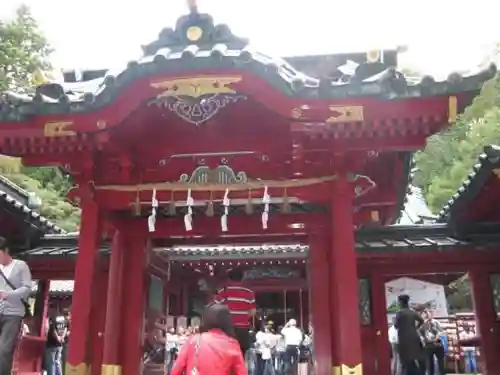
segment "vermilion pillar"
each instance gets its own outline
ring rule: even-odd
[[[89,359],[88,347],[90,339],[90,320],[93,295],[93,283],[96,263],[101,237],[101,223],[98,206],[90,197],[82,197],[81,206],[82,210],[80,232],[78,245],[79,249],[75,267],[74,286],[74,290],[72,300],[72,315],[71,334],[69,338],[69,342],[66,369],[66,375],[85,375],[88,373]]]
[[[122,299],[123,295],[122,285],[123,279],[124,257],[124,252],[123,235],[120,230],[116,230],[113,238],[110,258],[107,291],[106,315],[105,320],[104,337],[103,356],[101,370],[102,375],[122,375],[122,368],[120,360],[120,351],[121,313],[125,306]]]
[[[329,277],[329,261],[330,235],[326,233],[314,233],[309,237],[310,243],[308,266],[308,273],[310,285],[311,316],[313,325],[314,353],[315,366],[317,375],[331,375],[332,359],[331,334],[332,330],[331,328],[330,311],[332,307],[330,303],[330,299],[331,295],[328,281]]]
[[[143,328],[144,321],[143,321],[146,298],[147,264],[147,233],[136,230],[128,230],[124,235],[124,245],[125,249],[124,264],[124,279],[122,285],[123,300],[127,307],[121,310],[121,325],[122,337],[121,342],[123,370],[123,375],[139,375],[142,366]]]
[[[334,322],[332,333],[335,352],[333,374],[362,375],[362,358],[360,320],[359,315],[359,286],[355,248],[353,216],[353,208],[354,190],[347,176],[340,175],[333,183],[331,214],[332,219],[331,238],[331,254],[330,277],[331,299],[334,312],[331,317]]]
[[[478,331],[481,341],[481,349],[482,373],[489,375],[500,374],[500,361],[498,357],[498,352],[499,344],[496,319],[496,314],[494,309],[492,288],[489,273],[481,270],[468,271],[471,283],[476,319],[477,319]]]
[[[386,374],[390,374],[390,348],[388,344],[389,340],[388,334],[387,309],[385,290],[385,280],[383,275],[378,271],[376,267],[373,268],[370,280],[371,292],[372,324],[374,329],[375,339],[374,357],[376,362],[375,365],[375,373]]]

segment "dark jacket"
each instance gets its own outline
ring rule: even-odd
[[[413,360],[420,360],[424,359],[424,352],[422,344],[422,340],[419,331],[420,326],[424,323],[422,317],[412,309],[406,308],[398,311],[396,315],[395,326],[398,331],[398,352],[402,361]]]

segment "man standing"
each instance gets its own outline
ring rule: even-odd
[[[295,319],[290,319],[280,333],[283,335],[285,344],[285,366],[288,373],[290,368],[295,368],[295,365],[298,363],[299,347],[302,343],[304,338],[303,332],[297,327],[297,323]]]
[[[421,337],[419,333],[420,328],[424,322],[422,318],[417,312],[410,308],[409,302],[411,298],[407,295],[399,295],[398,300],[400,310],[397,312],[394,325],[398,333],[398,352],[404,375],[425,375],[425,356]]]
[[[250,318],[255,315],[256,310],[255,297],[254,292],[246,287],[242,284],[243,274],[241,268],[234,268],[228,274],[229,280],[224,287],[218,290],[214,299],[214,303],[223,304],[227,306],[231,313],[236,336],[243,354],[244,355],[251,345],[249,332],[250,326]]]
[[[435,365],[434,358],[436,358],[440,375],[445,375],[445,367],[444,363],[445,355],[445,350],[443,342],[444,331],[438,321],[432,317],[432,313],[427,309],[424,311],[425,321],[421,329],[425,339],[425,348],[427,357],[428,373],[430,375],[434,375],[435,371]]]
[[[26,301],[31,291],[31,274],[27,265],[24,261],[12,259],[6,240],[0,236],[0,374],[10,374],[12,369],[14,354],[20,333],[23,318],[26,314],[26,310],[27,306]]]

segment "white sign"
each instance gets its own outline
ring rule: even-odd
[[[444,286],[411,278],[404,277],[385,283],[385,289],[386,301],[389,321],[391,320],[393,315],[398,311],[398,296],[405,294],[410,295],[410,305],[413,307],[424,305],[429,308],[435,317],[447,317],[448,315],[447,303]]]

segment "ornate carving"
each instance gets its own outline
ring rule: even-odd
[[[363,371],[362,370],[362,365],[361,363],[352,367],[343,364],[338,366],[334,366],[333,370],[333,374],[336,375],[362,375]]]
[[[358,197],[364,195],[374,188],[376,187],[376,183],[369,177],[364,175],[362,175],[357,174],[352,177],[352,180],[355,184],[354,191],[355,193],[355,197]]]
[[[89,371],[89,365],[85,363],[81,363],[77,365],[71,365],[70,363],[66,363],[65,368],[65,374],[70,375],[88,375]]]
[[[190,123],[197,125],[197,126],[207,121],[213,117],[223,108],[229,104],[234,103],[242,99],[246,99],[246,97],[238,94],[214,94],[195,98],[183,98],[172,96],[161,96],[150,102],[150,105],[156,105],[160,107],[166,108],[173,112],[181,118]]]
[[[160,81],[151,83],[151,86],[156,89],[161,89],[166,90],[156,98],[169,97],[173,96],[176,97],[188,96],[186,97],[198,98],[204,95],[211,94],[234,94],[237,92],[227,85],[239,82],[243,79],[239,76],[207,76],[205,77],[191,77]]]
[[[326,119],[326,123],[335,123],[354,122],[363,121],[364,117],[364,110],[363,106],[339,106],[333,105],[328,107],[331,112],[330,117]]]
[[[69,129],[73,124],[73,122],[67,121],[60,122],[49,122],[45,123],[44,130],[44,137],[54,137],[73,136],[77,134],[74,130]]]
[[[221,165],[213,169],[206,166],[199,166],[193,171],[191,175],[183,174],[180,177],[179,182],[199,185],[208,184],[219,184],[223,185],[234,184],[242,184],[248,181],[247,177],[245,172],[241,172],[235,173],[232,168],[226,165]]]

